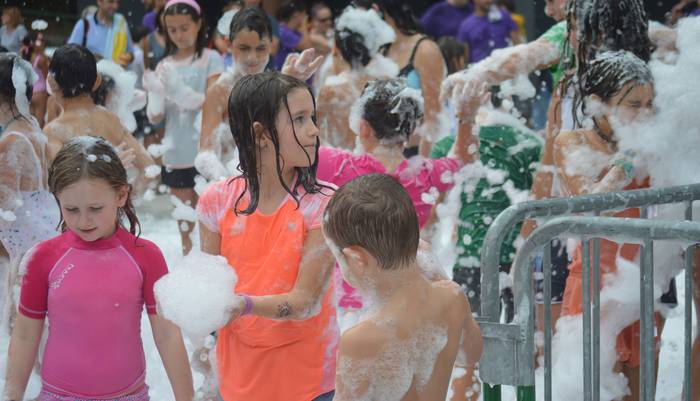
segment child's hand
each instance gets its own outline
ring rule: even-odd
[[[135,152],[133,148],[129,147],[129,145],[125,142],[121,142],[116,148],[117,154],[121,161],[125,169],[128,169],[134,167],[135,156]]]
[[[165,91],[164,84],[159,75],[155,72],[147,69],[143,74],[142,81],[143,88],[148,92],[158,95],[164,95]]]
[[[292,76],[303,81],[308,80],[317,70],[323,61],[324,57],[322,56],[316,56],[315,50],[313,48],[304,50],[301,54],[297,53],[290,53],[285,60],[285,62],[281,72],[286,75]]]

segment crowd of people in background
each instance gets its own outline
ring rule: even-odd
[[[564,197],[651,187],[649,178],[619,146],[615,122],[642,123],[654,110],[654,80],[648,64],[654,54],[677,52],[675,26],[700,15],[700,0],[681,0],[669,11],[667,25],[651,26],[639,0],[547,0],[544,11],[555,23],[533,41],[513,0],[441,0],[418,16],[406,0],[355,0],[338,14],[323,2],[283,1],[272,16],[259,0],[229,0],[217,21],[208,20],[200,0],[150,0],[140,26],[131,28],[117,0],[98,0],[79,17],[64,44],[48,50],[44,34],[49,22],[37,18],[25,27],[19,7],[4,7],[0,37],[0,267],[4,272],[1,330],[12,330],[4,400],[22,400],[38,354],[47,315],[52,326],[40,361],[43,384],[37,400],[149,400],[139,322],[144,307],[176,400],[443,400],[478,400],[481,390],[477,372],[483,340],[473,315],[481,313],[480,253],[488,227],[500,212],[519,200]],[[218,385],[194,392],[191,369],[206,347],[188,356],[178,327],[161,316],[153,284],[169,271],[157,244],[141,239],[136,203],[161,195],[172,199],[172,229],[180,234],[182,256],[199,252],[224,258],[237,274],[235,303],[226,310],[230,319],[216,331],[215,362],[202,368]],[[582,249],[554,241],[551,248],[553,319],[582,313]],[[630,390],[618,399],[639,400],[639,323],[632,322],[615,335],[615,372],[625,376]],[[601,241],[601,269],[605,275],[619,270],[617,255],[634,264],[640,246]],[[529,220],[508,232],[499,260],[501,272],[510,275],[519,237],[526,238],[538,224]],[[444,226],[455,257],[447,268],[424,262]],[[512,292],[506,287],[501,294],[506,322],[516,315]],[[666,283],[661,303],[676,305],[675,283]],[[569,155],[582,153],[595,162],[582,171]],[[107,280],[87,267],[102,259]],[[619,217],[640,217],[639,208],[616,213]],[[103,363],[95,370],[92,357],[106,350]],[[700,344],[697,340],[693,359],[700,368]],[[596,99],[603,111],[595,111],[585,99]],[[541,276],[536,283],[539,302],[543,296]],[[100,299],[86,307],[80,297]],[[541,254],[531,268],[542,270]],[[663,318],[659,313],[657,334],[663,330]],[[538,303],[539,326],[544,308]]]

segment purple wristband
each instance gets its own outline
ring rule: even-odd
[[[245,316],[251,314],[253,307],[253,302],[251,297],[247,295],[243,294],[239,295],[244,298],[245,306],[240,316]]]

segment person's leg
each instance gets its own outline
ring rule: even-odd
[[[177,222],[181,238],[183,255],[188,255],[192,247],[192,240],[190,236],[194,229],[196,223],[184,220],[178,220]],[[193,188],[171,188],[171,193],[186,205],[195,209],[198,198],[197,194]]]
[[[150,145],[156,145],[161,144],[165,133],[164,124],[160,124],[153,127],[154,131],[144,136],[144,147],[147,151]],[[153,158],[157,165],[162,165],[162,157],[157,158]]]
[[[33,93],[31,101],[31,112],[33,116],[37,119],[41,128],[45,125],[47,106],[48,96],[47,92],[42,92],[37,93]]]

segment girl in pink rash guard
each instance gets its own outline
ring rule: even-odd
[[[319,152],[319,163],[317,173],[318,179],[341,186],[360,175],[372,173],[383,173],[391,175],[401,183],[414,204],[421,229],[426,224],[438,195],[447,191],[454,185],[451,176],[465,164],[474,161],[474,150],[478,149],[478,139],[472,135],[473,111],[479,105],[473,102],[462,106],[458,135],[451,152],[452,156],[438,159],[424,159],[418,155],[406,160],[403,155],[404,144],[423,119],[423,99],[418,91],[408,87],[405,78],[369,81],[350,114],[350,126],[357,135],[363,154],[358,154],[330,147],[320,147]],[[339,292],[339,315],[362,306],[359,295],[344,281],[335,285]],[[336,271],[336,280],[343,280]],[[341,330],[345,327],[341,317]],[[353,323],[350,317],[348,323]]]
[[[145,360],[140,331],[141,316],[144,305],[149,317],[154,339],[170,381],[177,401],[191,401],[194,395],[190,368],[180,331],[175,325],[158,316],[152,285],[168,271],[165,260],[156,245],[135,235],[139,223],[131,203],[126,171],[111,145],[100,137],[77,137],[67,143],[58,153],[49,171],[49,188],[58,201],[62,220],[62,235],[40,243],[27,253],[17,317],[10,342],[5,400],[23,400],[28,379],[33,367],[46,316],[50,321],[50,328],[41,368],[42,387],[38,401],[128,400],[133,401],[150,400],[145,382]],[[121,225],[124,219],[130,223],[129,232]]]

